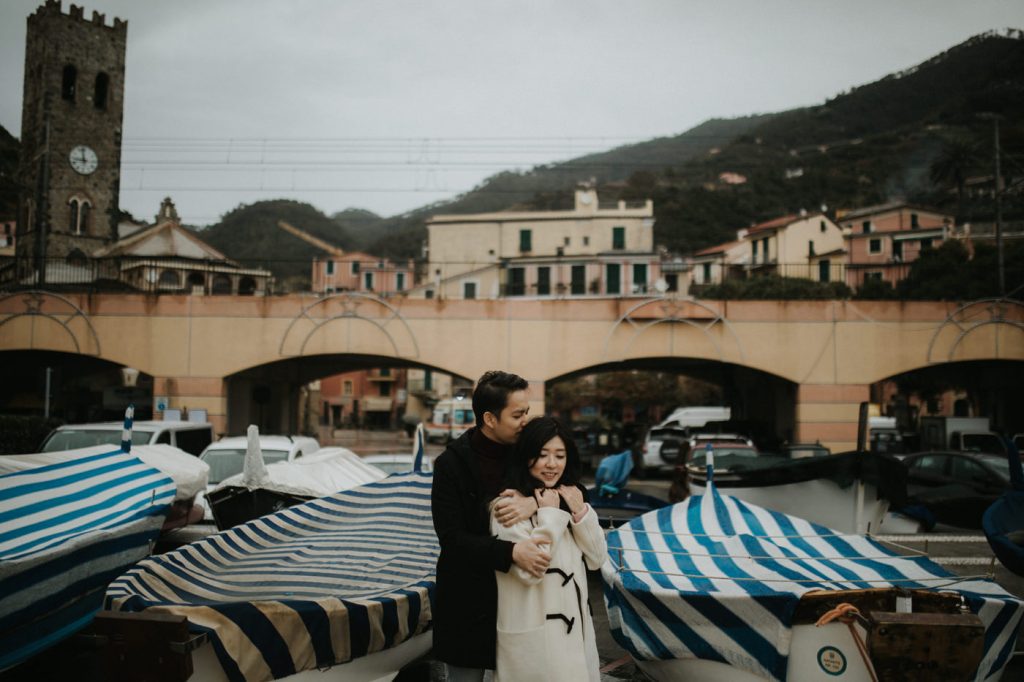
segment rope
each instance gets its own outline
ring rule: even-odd
[[[852,604],[844,602],[822,615],[815,624],[817,628],[836,620],[847,625],[857,647],[866,668],[873,682],[878,682],[878,678],[871,661],[866,646],[855,625],[857,621],[864,622],[864,618],[857,607]]]

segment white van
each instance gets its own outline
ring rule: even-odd
[[[452,398],[439,401],[434,408],[430,420],[425,426],[427,438],[431,440],[445,441],[459,437],[473,426],[475,422],[475,417],[472,407],[472,401],[467,398]]]
[[[214,439],[213,426],[207,422],[171,421],[137,421],[133,423],[132,438],[133,444],[141,445],[164,444],[173,446],[198,457]],[[123,421],[64,425],[52,431],[47,437],[40,448],[39,452],[52,452],[76,449],[98,445],[120,445],[123,432]]]

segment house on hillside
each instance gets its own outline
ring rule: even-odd
[[[843,237],[839,226],[822,213],[781,216],[737,231],[737,239],[698,251],[691,259],[694,284],[717,284],[728,279],[742,279],[750,276],[771,274],[825,282],[842,280],[842,270],[845,257]]]
[[[129,235],[95,251],[89,259],[82,257],[82,265],[93,264],[91,270],[97,278],[115,279],[133,289],[150,292],[226,295],[267,295],[272,285],[273,277],[271,272],[257,268],[245,268],[199,238],[196,234],[182,226],[173,202],[168,196],[163,201],[152,225],[127,231]]]
[[[396,262],[361,252],[346,251],[284,221],[278,221],[278,227],[323,251],[325,255],[314,257],[312,264],[311,288],[314,293],[323,294],[348,291],[364,292],[384,296],[401,293],[413,286],[415,270],[412,260]]]
[[[911,264],[925,251],[938,246],[949,238],[954,224],[954,216],[900,201],[837,213],[837,222],[843,230],[847,246],[847,285],[857,289],[868,279],[884,280],[894,285],[908,275]]]
[[[653,202],[649,200],[635,205],[620,201],[608,205],[600,201],[595,189],[583,186],[575,191],[573,210],[552,211],[513,211],[463,215],[435,215],[427,220],[429,254],[426,277],[410,295],[429,298],[464,299],[514,297],[610,297],[649,296],[661,276],[660,257],[653,247]],[[673,283],[666,280],[665,288],[670,290]]]

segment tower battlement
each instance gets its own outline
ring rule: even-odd
[[[62,7],[62,0],[45,0],[44,4],[38,7],[34,14],[30,16],[30,20],[38,18],[61,16],[77,20],[110,30],[126,33],[127,21],[116,17],[113,20],[113,24],[108,26],[106,22],[106,14],[94,10],[90,19],[86,19],[84,7],[73,4],[69,5],[68,13],[64,14]]]

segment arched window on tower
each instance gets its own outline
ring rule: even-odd
[[[63,99],[74,102],[76,93],[77,70],[74,65],[66,64],[63,70],[61,94]]]
[[[83,200],[81,203],[79,213],[79,225],[78,234],[88,234],[91,226],[91,205],[89,201]]]
[[[103,72],[99,72],[96,77],[95,82],[93,102],[95,108],[101,110],[106,110],[107,104],[109,85],[109,76]]]
[[[69,217],[68,230],[70,233],[77,234],[79,229],[79,207],[80,205],[78,200],[73,198],[69,202]]]

